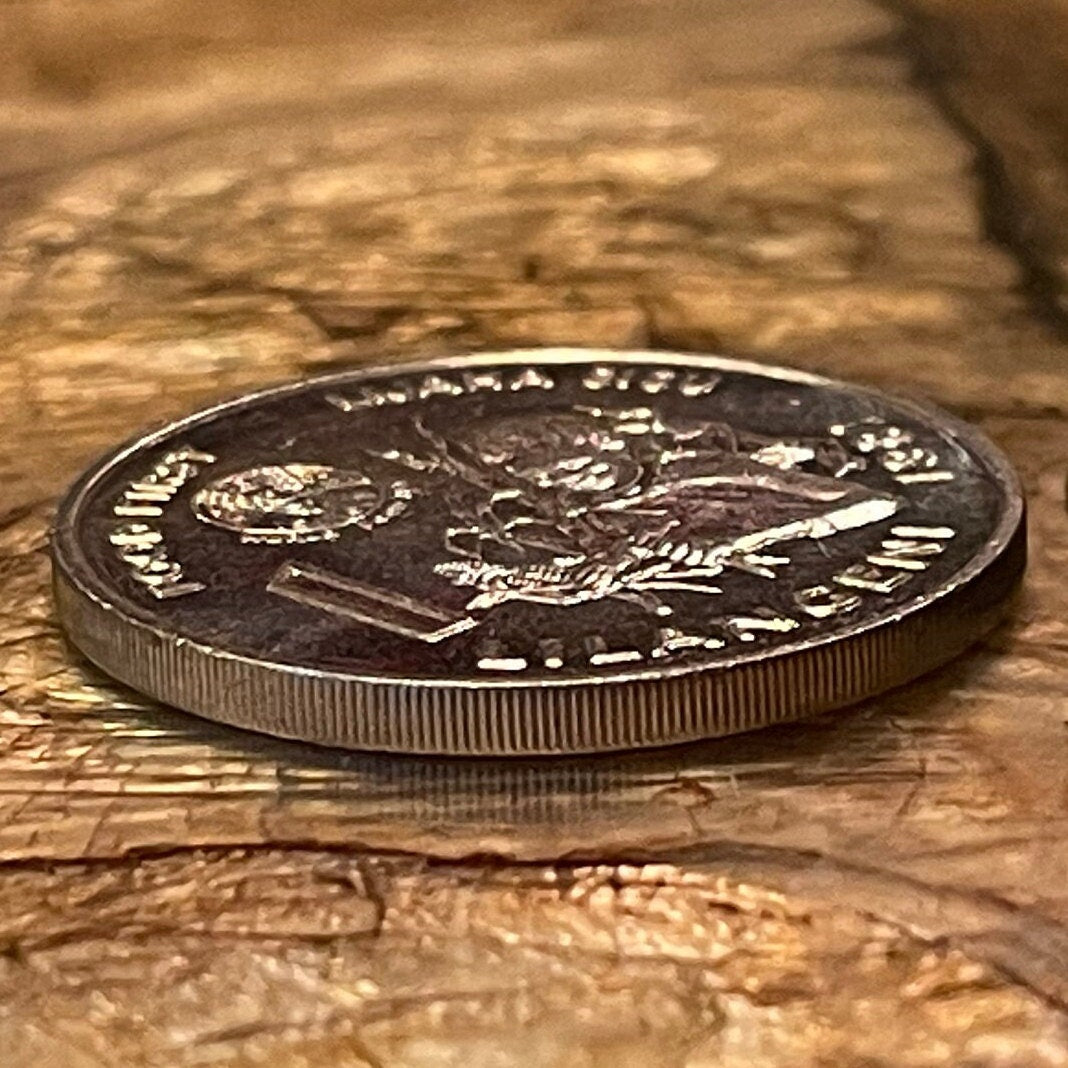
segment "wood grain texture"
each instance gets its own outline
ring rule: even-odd
[[[1021,283],[1042,313],[1063,331],[1068,317],[1068,96],[1063,89],[1068,75],[1068,4],[1063,0],[1032,0],[1025,4],[1006,4],[993,0],[908,0],[900,5],[908,21],[906,31],[919,55],[918,71],[959,131],[975,145],[984,180],[983,215],[989,235],[1011,248],[1022,268]]]
[[[1068,660],[1066,347],[1011,248],[988,239],[975,146],[914,83],[900,15],[858,0],[699,0],[396,5],[172,0],[148,8],[107,0],[88,7],[60,1],[1,5],[0,455],[0,1044],[10,1065],[384,1065],[1051,1066],[1068,1064],[1068,785],[1064,671]],[[929,398],[981,424],[1018,464],[1030,497],[1033,566],[1012,623],[951,668],[863,707],[804,725],[661,753],[587,760],[464,763],[341,755],[225,730],[152,705],[101,677],[64,646],[51,613],[45,545],[54,498],[85,462],[138,428],[247,387],[376,358],[558,342],[730,350]],[[945,26],[963,36],[971,16],[962,0]],[[1018,204],[1048,205],[1019,185]]]

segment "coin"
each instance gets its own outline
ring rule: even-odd
[[[105,671],[148,695],[211,719],[280,736],[351,748],[442,754],[568,753],[661,745],[738,732],[846,705],[913,678],[958,654],[997,621],[1024,568],[1023,500],[1009,464],[978,431],[937,410],[804,373],[711,356],[561,349],[485,354],[355,371],[254,393],[156,430],[100,461],[77,482],[60,508],[53,540],[54,584],[60,618],[74,644]]]

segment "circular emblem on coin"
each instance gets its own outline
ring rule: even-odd
[[[145,693],[203,716],[278,735],[352,748],[450,754],[564,753],[658,745],[736,732],[845,705],[907,680],[954,656],[993,624],[1023,571],[1023,507],[1015,478],[1002,456],[976,431],[940,412],[815,376],[716,357],[569,349],[481,355],[351,372],[257,393],[192,416],[129,444],[85,473],[60,508],[53,545],[57,607],[72,641],[102,668]]]

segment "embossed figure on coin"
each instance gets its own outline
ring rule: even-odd
[[[421,609],[427,625],[414,628],[389,609],[399,598],[385,590],[379,596],[351,580],[289,563],[270,585],[272,592],[344,614],[384,627],[433,642],[476,625],[486,611],[512,600],[564,606],[606,598],[632,601],[657,616],[670,616],[669,591],[717,594],[722,588],[709,582],[732,568],[771,579],[789,560],[768,550],[800,538],[823,538],[887,518],[898,508],[896,498],[832,476],[849,464],[837,443],[777,440],[704,420],[665,422],[653,407],[609,408],[587,407],[490,417],[450,435],[429,428],[417,415],[411,419],[415,449],[367,452],[369,475],[311,463],[266,466],[223,476],[196,493],[192,507],[198,519],[238,533],[244,542],[299,543],[338,538],[346,526],[366,530],[401,518],[412,495],[444,494],[454,521],[439,533],[442,558],[433,570],[454,586],[473,589],[463,618],[438,617],[432,605],[405,604],[403,614]]]
[[[229,475],[215,481],[195,495],[192,504],[194,514],[201,520],[238,533],[244,542],[297,543],[336,539],[343,528],[352,525],[367,529],[376,524],[385,522],[402,511],[410,493],[404,483],[395,483],[385,487],[377,486],[362,474],[318,464],[289,463],[259,467]]]

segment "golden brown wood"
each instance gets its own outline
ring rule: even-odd
[[[860,0],[446,4],[170,0],[144,8],[115,0],[23,3],[0,5],[0,211],[6,227],[0,252],[0,494],[0,1046],[7,1065],[384,1065],[1051,1066],[1068,1064],[1068,780],[1065,717],[1068,401],[1065,345],[1021,285],[1021,262],[984,236],[974,148],[910,79],[899,16]],[[387,760],[264,741],[149,705],[95,673],[63,646],[51,615],[44,548],[53,498],[92,455],[139,427],[244,387],[389,354],[560,342],[724,348],[932,398],[980,423],[1013,457],[1028,484],[1034,533],[1029,585],[1011,625],[944,673],[850,712],[791,728],[647,756],[508,764]],[[951,32],[974,25],[960,0]]]
[[[919,56],[918,68],[958,129],[977,147],[977,164],[984,177],[983,211],[989,234],[1012,249],[1022,268],[1022,282],[1038,309],[1063,328],[1068,309],[1068,91],[1068,4],[1063,0],[1031,0],[1021,5],[996,0],[901,0],[901,7],[910,20],[908,33]]]

